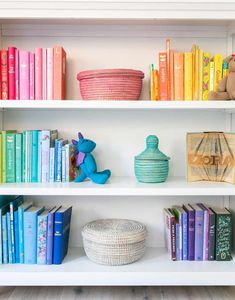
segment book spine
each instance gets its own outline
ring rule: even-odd
[[[50,182],[54,182],[54,176],[55,172],[54,174],[55,157],[55,149],[56,148],[52,147],[50,149],[50,176],[49,180]]]
[[[19,63],[20,85],[20,99],[23,100],[29,100],[29,52],[25,51],[19,51]]]
[[[1,58],[1,49],[0,51],[0,101],[2,98],[2,73]]]
[[[198,65],[199,73],[199,77],[198,90],[198,94],[199,100],[202,100],[203,98],[203,52],[200,48],[199,50],[199,62],[198,60],[199,66]]]
[[[184,53],[184,93],[185,97],[184,97],[186,101],[191,101],[193,98],[193,84],[192,77],[193,71],[192,66],[193,61],[192,60],[192,53],[190,52],[188,53]]]
[[[208,260],[209,258],[209,213],[207,209],[205,209],[204,212],[204,222],[203,239],[203,260]]]
[[[27,212],[28,211],[24,212],[24,246],[25,244],[24,251],[24,263],[27,264],[36,264],[37,262],[36,250],[37,250],[36,246],[37,242],[37,216],[35,213]]]
[[[30,51],[29,62],[29,96],[30,100],[34,100],[35,98],[35,54],[31,52]]]
[[[188,260],[188,216],[186,212],[185,211],[182,215],[182,259],[184,260]]]
[[[55,47],[53,51],[53,57],[54,55],[53,64],[53,80],[54,84],[53,89],[53,96],[55,100],[64,100],[65,98],[65,89],[66,65],[66,53],[62,47]]]
[[[37,222],[37,264],[46,264],[46,258],[47,248],[46,250],[47,244],[47,239],[46,241],[47,235],[47,216],[45,215],[40,216],[39,214]]]
[[[35,99],[37,100],[41,100],[43,99],[42,88],[42,68],[42,48],[36,48],[35,51]]]
[[[211,214],[209,214],[209,243],[208,256],[208,260],[214,260],[215,258],[215,214],[213,213]]]
[[[12,257],[12,263],[15,263],[16,262],[16,258],[15,243],[14,226],[14,208],[12,203],[10,203],[10,235],[11,241]]]
[[[194,100],[199,100],[199,50],[197,46],[196,45],[195,54],[195,73],[194,77],[195,83],[195,95]]]
[[[31,182],[38,182],[38,130],[33,130],[32,133],[31,150]]]
[[[3,247],[3,263],[6,264],[8,263],[8,241],[7,234],[8,236],[7,223],[7,216],[6,214],[2,216],[2,231]]]
[[[174,51],[172,50],[170,50],[170,100],[175,100],[174,93]]]
[[[62,182],[66,182],[66,159],[65,146],[63,146],[62,149],[62,165],[61,163],[62,167],[61,165],[62,169],[62,173],[61,171],[62,175]]]
[[[38,131],[38,182],[41,182],[42,180],[42,132],[40,131]]]
[[[69,181],[74,181],[74,180],[76,176],[76,165],[75,150],[73,145],[71,144],[70,143],[69,150]]]
[[[59,139],[55,144],[55,182],[61,182],[62,172],[62,143]]]
[[[184,100],[184,57],[183,53],[174,53],[174,86],[175,96],[175,100],[178,101]]]
[[[0,208],[0,264],[3,264],[3,235],[2,237],[3,233],[2,220],[2,211]]]
[[[65,146],[65,165],[66,173],[65,171],[66,175],[65,173],[66,182],[69,182],[70,180],[70,174],[69,176],[70,168],[70,146],[72,145],[68,144],[66,145]]]
[[[19,51],[20,50],[16,49],[15,54],[15,99],[18,100],[20,99],[19,90]]]
[[[15,100],[16,98],[15,81],[15,66],[16,52],[16,48],[14,47],[8,47],[8,75],[9,93],[9,99],[11,100]]]
[[[24,131],[23,134],[23,147],[22,164],[22,180],[23,182],[27,182],[26,166],[27,164],[27,140],[26,131]]]
[[[154,66],[155,65],[151,64],[150,69],[150,98],[153,102],[154,101],[156,100],[155,95],[155,89],[154,74]]]
[[[208,100],[208,96],[210,88],[210,53],[204,53],[203,58],[203,94],[202,99],[204,100]]]
[[[167,99],[170,100],[170,39],[166,39],[166,46],[167,62]]]
[[[180,227],[179,223],[176,223],[176,259],[177,261],[181,260],[180,249]]]
[[[170,235],[171,241],[171,257],[174,262],[176,259],[176,224],[175,219],[176,218],[172,217],[170,223],[171,237]]]
[[[24,219],[23,221],[24,216],[24,212],[22,207],[19,207],[18,210],[18,216],[19,232],[19,257],[20,263],[24,264]]]
[[[50,163],[49,159],[50,149],[50,132],[48,131],[42,131],[42,182],[49,182],[50,168],[49,163]]]
[[[61,213],[57,213],[57,211],[54,216],[54,240],[53,259],[53,264],[60,264],[62,263],[63,255],[63,216]]]
[[[8,249],[8,257],[9,263],[13,264],[11,263],[13,263],[12,254],[12,245],[11,240],[12,242],[11,237],[11,226],[10,222],[11,224],[10,217],[10,212],[7,212],[7,233]]]
[[[31,151],[32,135],[32,131],[28,130],[30,131],[26,131],[27,139],[27,158],[26,156],[27,162],[27,170],[26,168],[27,175],[27,179],[28,181],[26,182],[30,182],[31,180]]]
[[[4,130],[2,133],[2,182],[5,183],[6,183],[6,133]]]
[[[212,90],[217,91],[217,87],[219,82],[222,78],[222,67],[223,59],[222,55],[218,54],[214,56],[214,84],[213,88],[215,88]]]
[[[214,62],[210,62],[210,81],[209,90],[212,91],[213,91],[214,87]]]
[[[54,213],[49,213],[48,215],[47,232],[47,245],[46,264],[50,264],[49,265],[53,263],[53,245],[54,227]]]
[[[168,100],[168,87],[167,70],[167,54],[165,53],[159,53],[159,100]]]
[[[204,212],[202,211],[195,211],[195,256],[195,260],[198,261],[203,260],[203,232],[204,216]]]
[[[14,183],[15,181],[15,134],[13,133],[14,134],[7,133],[6,136],[6,182],[9,183]]]
[[[4,182],[3,181],[2,175],[3,171],[3,163],[2,159],[3,147],[2,138],[2,134],[0,131],[0,183]]]
[[[17,183],[22,182],[22,154],[23,156],[22,149],[22,135],[21,133],[17,133],[16,136],[16,151],[15,155],[16,173],[16,181]]]
[[[228,71],[229,66],[227,62],[223,62],[222,67],[222,78],[224,78],[228,76],[228,75],[229,69]]]
[[[194,260],[194,256],[195,242],[195,218],[194,211],[189,211],[188,214],[188,260]]]
[[[20,262],[19,251],[19,230],[18,211],[14,211],[14,233],[15,249],[15,262],[18,263]]]
[[[217,262],[218,261],[227,261],[231,260],[232,238],[232,219],[231,214],[225,215],[216,214],[216,249],[215,254]]]
[[[45,48],[43,48],[42,60],[43,60],[42,72],[42,76],[43,86],[42,85],[43,93],[43,100],[46,100],[47,98],[47,49]]]
[[[2,95],[1,96],[2,100],[8,100],[8,51],[6,50],[2,50],[1,53],[1,91]]]
[[[47,99],[49,100],[53,100],[53,48],[47,48]]]

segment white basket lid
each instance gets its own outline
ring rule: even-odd
[[[139,222],[131,220],[123,219],[99,219],[101,220],[96,220],[89,223],[84,226],[82,231],[82,235],[85,239],[101,244],[115,244],[132,243],[136,243],[142,241],[146,238],[146,233],[147,233],[145,225]]]

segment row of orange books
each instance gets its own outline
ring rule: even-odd
[[[159,65],[157,70],[152,63],[150,70],[150,79],[151,83],[150,92],[151,100],[183,100],[187,101],[198,100],[208,100],[208,95],[211,90],[216,91],[218,83],[221,79],[228,74],[228,64],[223,62],[223,58],[221,54],[216,54],[212,57],[210,53],[205,52],[196,45],[193,45],[191,52],[179,52],[175,51],[170,48],[170,39],[166,39],[166,52],[159,52]]]

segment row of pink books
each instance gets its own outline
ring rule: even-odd
[[[57,46],[53,48],[36,48],[34,52],[20,50],[15,47],[9,47],[8,50],[0,50],[0,99],[5,100],[65,100],[66,72],[66,53],[62,46]]]

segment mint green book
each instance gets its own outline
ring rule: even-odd
[[[15,165],[16,161],[15,148],[15,140],[16,134],[14,133],[6,133],[6,182],[9,183],[14,183],[16,179],[15,174]]]
[[[30,152],[31,158],[31,167],[30,182],[38,182],[38,142],[39,130],[33,130],[31,133],[31,154]]]
[[[16,136],[16,181],[17,183],[22,182],[22,168],[23,150],[23,137],[22,133],[17,133]]]
[[[6,131],[2,131],[2,158],[1,156],[2,160],[1,162],[2,166],[2,182],[5,183],[6,181],[6,134],[9,133],[14,133],[17,131],[13,130],[8,130]]]
[[[24,131],[23,136],[23,182],[30,182],[30,176],[31,172],[30,168],[31,164],[31,131]]]

